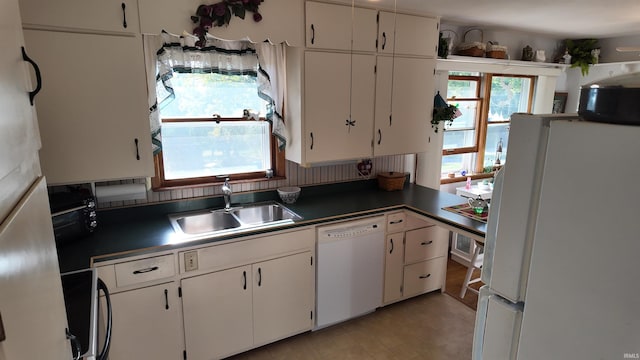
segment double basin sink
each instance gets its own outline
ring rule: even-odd
[[[303,218],[281,204],[276,202],[268,202],[243,206],[233,207],[229,209],[203,210],[194,212],[172,214],[168,216],[171,224],[176,232],[189,236],[205,235],[214,236],[263,228],[292,223]]]

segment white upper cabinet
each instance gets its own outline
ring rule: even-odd
[[[429,57],[433,57],[437,56],[438,33],[439,21],[435,18],[409,15],[383,11],[380,11],[379,16],[378,41],[378,52],[386,54],[407,55],[412,55]]]
[[[421,58],[378,56],[377,63],[374,142],[374,156],[398,154],[418,153],[427,151],[429,147],[429,137],[431,133],[430,122],[433,105],[435,59]]]
[[[247,12],[245,19],[233,16],[228,26],[211,28],[208,33],[221,39],[236,40],[248,38],[255,42],[261,42],[268,39],[273,43],[285,42],[292,46],[304,46],[304,5],[303,0],[269,0],[260,4],[259,11],[263,19],[259,22],[253,21],[253,13]],[[191,16],[195,15],[198,6],[204,3],[213,5],[216,1],[206,2],[199,0],[138,0],[140,13],[140,28],[142,33],[157,34],[164,30],[170,33],[180,35],[185,31],[191,34],[196,26],[191,20]]]
[[[20,0],[23,28],[40,28],[73,31],[135,33],[139,33],[138,5],[136,0]]]
[[[42,170],[50,184],[75,183],[135,177],[154,176],[144,63],[140,36],[112,36],[52,31],[24,30],[28,50],[40,66],[43,83],[42,90],[36,99],[36,104],[42,141],[40,153]]]
[[[373,120],[373,105],[375,86],[375,55],[352,55],[344,53],[305,52],[305,95],[304,99],[305,109],[305,162],[313,163],[340,160],[356,159],[371,156],[371,147]]]
[[[24,45],[18,5],[17,1],[1,1],[0,6],[0,37],[2,41],[3,49],[0,53],[0,190],[0,223],[26,191],[40,173],[37,161],[37,152],[40,147],[40,140],[35,113],[35,108],[30,104],[29,92],[36,88],[30,84],[28,70],[31,65],[23,60],[21,49]],[[32,55],[27,49],[28,56]],[[25,165],[32,162],[32,166]]]
[[[375,45],[377,26],[376,20],[377,10],[314,2],[308,1],[306,5],[306,25],[305,29],[306,37],[306,48],[363,51],[376,51]]]

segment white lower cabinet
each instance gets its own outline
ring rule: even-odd
[[[180,303],[178,295],[178,288],[175,282],[163,284],[117,293],[111,295],[113,318],[111,347],[109,353],[109,360],[145,359],[164,360],[171,360],[182,359],[183,348],[180,321]],[[105,309],[104,297],[102,297],[101,310]],[[104,319],[104,310],[102,315]]]
[[[312,325],[313,291],[313,268],[310,251],[184,279],[181,282],[187,359],[218,359],[310,329]]]
[[[448,247],[448,230],[434,225],[406,212],[387,214],[387,230],[392,229],[393,233],[387,234],[385,249],[385,278],[383,303],[388,304],[431,291],[443,288],[446,274],[446,258]]]

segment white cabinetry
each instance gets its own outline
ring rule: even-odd
[[[73,31],[109,32],[118,33],[139,33],[138,10],[137,0],[58,0],[54,1],[46,0],[20,0],[20,4],[23,26],[27,28],[37,28]]]
[[[406,55],[412,55],[428,57],[434,57],[437,55],[438,33],[439,24],[436,18],[425,17],[382,11],[380,11],[379,16],[378,41],[378,51],[385,54]]]
[[[427,292],[443,288],[446,274],[446,257],[448,245],[448,230],[439,227],[410,212],[403,211],[387,214],[387,227],[385,265],[384,304],[388,304]]]
[[[306,48],[287,49],[288,97],[286,113],[288,126],[291,136],[287,144],[287,159],[305,165],[333,161],[350,160],[368,157],[425,152],[429,149],[430,122],[434,91],[434,73],[438,34],[438,20],[433,18],[391,13],[369,9],[308,1],[306,5]],[[376,21],[378,13],[380,18],[378,27]]]
[[[175,282],[163,284],[112,294],[111,298],[113,315],[112,344],[110,349],[109,358],[114,360],[123,359],[135,359],[174,360],[182,358],[182,335],[180,325],[180,302],[178,296],[178,289]],[[104,309],[104,300],[100,307]]]
[[[304,139],[299,139],[304,145],[302,163],[315,163],[324,161],[354,159],[370,156],[372,135],[371,131],[373,124],[373,103],[375,87],[375,57],[372,55],[306,51],[305,55],[304,100]]]
[[[154,175],[149,124],[144,63],[140,36],[113,36],[53,31],[25,30],[25,37],[30,53],[40,66],[43,80],[43,88],[36,101],[42,141],[41,160],[43,171],[50,183],[74,183],[121,178],[150,176]]]
[[[376,18],[377,10],[307,1],[305,10],[306,30],[306,47],[310,48],[355,51],[376,51],[376,35],[377,27]]]
[[[224,357],[312,329],[314,303],[315,273],[312,259],[315,238],[313,230],[306,229],[192,250],[180,254],[180,262],[185,277],[195,273],[200,275],[183,278],[181,282],[182,291],[186,350],[188,359],[215,359]],[[196,259],[197,269],[187,271],[185,258]]]
[[[181,324],[181,316],[178,286],[174,279],[175,273],[175,254],[166,254],[158,256],[147,257],[129,261],[123,261],[108,265],[98,264],[98,275],[110,289],[113,315],[112,336],[109,358],[113,360],[126,359],[145,359],[174,360],[182,358],[184,348]],[[105,317],[105,304],[103,296],[101,302],[102,316]]]
[[[433,106],[434,80],[435,59],[394,56],[377,56],[376,92],[375,101],[375,127],[374,156],[379,156],[397,154],[418,153],[427,151],[429,143],[428,138],[431,133],[430,122]]]

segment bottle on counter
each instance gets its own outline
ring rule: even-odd
[[[467,177],[465,189],[469,190],[470,188],[471,190],[471,177]]]

